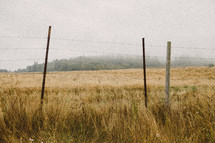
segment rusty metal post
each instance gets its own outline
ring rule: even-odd
[[[146,62],[145,58],[146,60],[145,55],[145,42],[143,37],[142,39],[143,53],[143,69],[144,81],[144,85],[145,99],[145,106],[147,109],[147,91],[146,78],[146,65],[145,60]]]
[[[47,43],[46,53],[45,60],[44,68],[43,79],[42,85],[41,100],[41,106],[43,103],[44,95],[45,83],[46,75],[47,67],[48,55],[49,47],[51,32],[51,26],[49,26],[48,36]]]

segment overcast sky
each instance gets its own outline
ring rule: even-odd
[[[195,47],[211,49],[215,49],[215,0],[0,0],[0,69],[5,69],[14,70],[18,68],[23,68],[35,61],[3,61],[6,60],[29,59],[44,59],[45,53],[45,49],[37,50],[35,48],[46,48],[46,38],[48,30],[48,26],[52,25],[52,31],[50,49],[50,59],[62,58],[66,58],[83,55],[90,55],[90,51],[95,54],[95,51],[106,53],[127,54],[142,54],[141,46],[127,45],[121,45],[87,42],[88,41],[97,41],[141,44],[141,38],[145,38],[146,42],[147,54],[153,56],[161,55],[164,56],[166,52],[164,47],[167,41],[171,41],[173,46],[172,49],[172,57],[183,55],[214,58],[215,54],[215,50],[198,50],[174,49],[174,47]],[[77,41],[54,39],[57,38],[71,39],[80,40],[84,42]],[[29,48],[29,50],[24,50],[21,48]],[[149,46],[151,45],[157,45],[157,47]],[[40,37],[38,38],[28,38],[30,37]],[[53,50],[55,49],[65,49],[63,50]],[[64,51],[66,49],[72,51]]]

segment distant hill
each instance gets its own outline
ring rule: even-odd
[[[70,71],[89,70],[107,70],[122,69],[141,68],[143,67],[142,63],[143,63],[142,57],[140,56],[92,56],[86,57],[82,56],[82,57],[73,58],[69,59],[55,60],[51,62],[49,62],[47,67],[47,71]],[[28,66],[24,69],[19,69],[14,72],[42,72],[44,68],[44,62],[43,64],[39,64],[35,61],[33,65],[29,66]],[[146,64],[151,67],[160,67],[161,63],[155,58],[153,59],[149,58],[146,60]]]
[[[143,61],[142,56],[92,56],[84,57],[86,56],[82,56],[80,57],[68,59],[55,60],[51,62],[48,63],[47,71],[49,72],[54,71],[70,71],[89,70],[108,70],[121,69],[142,68],[143,66]],[[210,61],[199,59],[194,59],[187,57],[183,56],[181,57],[172,59],[171,64],[172,67],[176,67],[181,66],[179,67],[192,66],[210,66],[214,65],[215,61]],[[148,68],[152,68],[165,67],[165,59],[160,59],[160,60],[155,57],[147,57],[146,61],[146,65]],[[19,69],[14,72],[43,72],[44,66],[44,62],[43,64],[39,64],[35,61],[33,65],[28,66],[24,69]]]
[[[0,72],[10,72],[8,70],[4,69],[0,69]]]

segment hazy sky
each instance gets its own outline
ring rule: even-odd
[[[97,41],[141,44],[141,38],[146,38],[146,45],[157,45],[157,47],[147,46],[147,54],[154,56],[160,55],[165,56],[166,51],[164,47],[167,41],[171,41],[173,46],[172,49],[172,57],[184,55],[214,58],[215,54],[215,50],[198,50],[174,49],[174,47],[197,47],[211,49],[215,49],[215,0],[125,0],[18,0],[0,0],[0,68],[14,70],[20,67],[23,68],[35,61],[21,61],[21,59],[44,59],[45,53],[45,49],[37,50],[35,48],[46,48],[46,39],[49,25],[52,25],[52,30],[50,50],[50,59],[63,58],[67,58],[85,54],[90,55],[89,50],[92,54],[96,51],[107,53],[126,54],[142,54],[141,46],[107,44],[88,42],[86,41]],[[69,39],[82,40],[85,42],[55,39],[53,38],[60,38]],[[19,60],[17,61],[4,61],[6,60]],[[29,48],[27,51],[21,48]],[[28,38],[30,37],[40,37],[38,38]],[[55,50],[57,49],[65,49],[63,50]],[[72,51],[65,51],[67,49]]]

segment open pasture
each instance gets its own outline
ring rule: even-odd
[[[215,142],[215,67],[189,67],[187,68],[171,68],[171,81],[170,100],[171,106],[169,110],[164,107],[165,69],[147,69],[147,84],[149,103],[148,109],[144,108],[143,75],[143,71],[139,69],[101,71],[84,71],[62,72],[52,72],[47,74],[45,94],[45,98],[43,106],[42,115],[40,113],[40,100],[42,80],[42,73],[0,73],[0,142],[30,142],[29,137],[36,142],[135,142]]]

